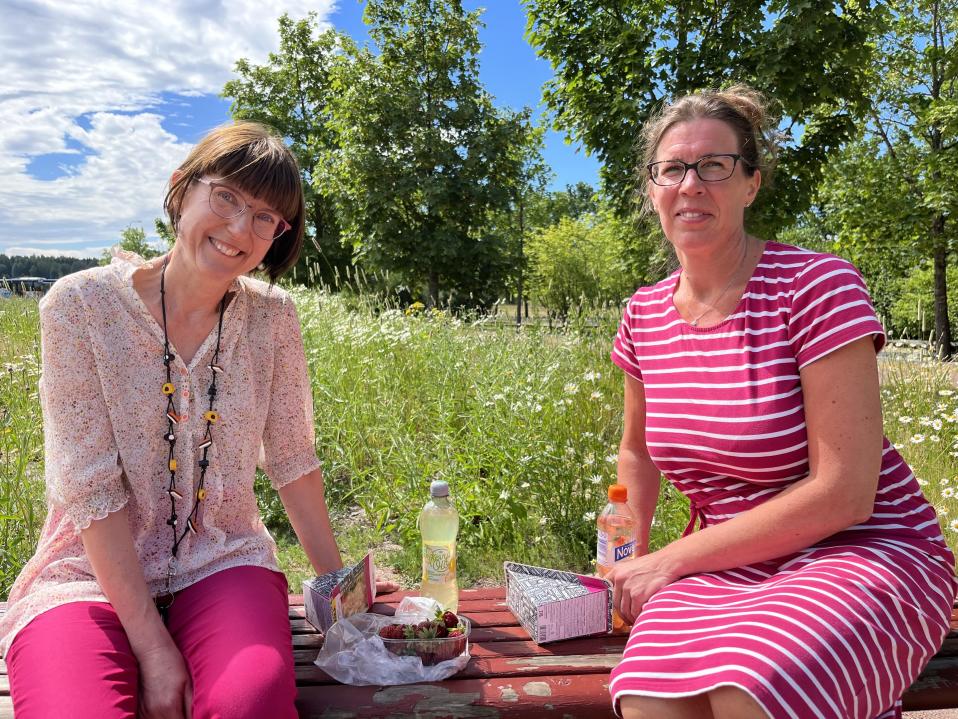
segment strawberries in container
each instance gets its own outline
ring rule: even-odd
[[[466,651],[470,629],[469,620],[450,611],[437,610],[434,618],[416,623],[394,623],[383,627],[378,631],[384,645],[391,653],[401,656],[418,656],[427,667],[456,657]]]

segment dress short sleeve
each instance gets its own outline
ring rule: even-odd
[[[635,320],[632,316],[634,297],[627,304],[624,310],[623,317],[614,340],[611,355],[612,362],[628,374],[638,380],[643,381],[640,367],[635,352],[632,336],[632,324]]]
[[[850,262],[836,257],[825,255],[813,261],[796,276],[792,291],[789,321],[789,338],[800,369],[828,354],[863,337],[872,336],[876,352],[884,346],[885,334],[873,307],[862,276]]]
[[[279,315],[273,325],[274,361],[268,413],[263,435],[263,444],[260,465],[270,479],[272,486],[277,489],[321,467],[316,454],[312,396],[300,326],[294,304],[286,293],[282,293]]]
[[[87,311],[77,286],[60,280],[40,302],[42,372],[40,382],[40,397],[44,421],[45,473],[48,500],[52,507],[60,508],[72,522],[77,533],[88,527],[90,523],[122,508],[129,500],[129,491],[124,479],[110,416],[103,392],[109,389],[101,382],[89,336]]]

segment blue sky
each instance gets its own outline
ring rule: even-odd
[[[131,224],[143,227],[152,236],[153,218],[160,216],[164,182],[204,131],[227,120],[229,103],[217,97],[237,58],[244,57],[260,63],[277,44],[275,19],[284,11],[297,18],[313,9],[322,21],[363,42],[368,38],[362,21],[363,3],[352,0],[273,0],[268,17],[258,23],[264,4],[249,0],[206,6],[185,2],[156,5],[110,0],[95,4],[67,4],[53,0],[0,0],[0,12],[7,20],[0,32],[0,66],[11,69],[0,90],[0,189],[0,251],[9,254],[60,254],[94,257],[117,240],[122,229]],[[519,0],[465,0],[466,9],[484,8],[480,78],[501,107],[531,107],[541,116],[541,87],[551,76],[550,64],[537,57],[524,38],[526,19]],[[545,157],[554,172],[553,189],[579,181],[598,184],[598,163],[567,143],[559,132],[547,133]]]

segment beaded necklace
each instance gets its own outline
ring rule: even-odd
[[[168,468],[170,475],[167,492],[170,502],[170,517],[166,520],[172,531],[172,545],[168,568],[165,594],[156,597],[156,605],[165,621],[169,607],[173,604],[172,581],[176,571],[176,562],[180,545],[187,535],[197,533],[196,520],[200,502],[206,497],[205,476],[209,465],[208,452],[213,443],[211,427],[220,417],[214,409],[214,401],[217,394],[216,381],[222,370],[218,363],[226,298],[225,294],[220,302],[216,344],[211,362],[208,366],[211,372],[211,382],[207,391],[209,406],[203,416],[206,421],[204,437],[198,448],[202,450],[202,457],[198,462],[200,473],[192,509],[186,519],[186,527],[178,532],[179,520],[176,511],[176,502],[183,499],[183,495],[176,489],[176,474],[177,464],[174,454],[176,439],[173,427],[185,418],[177,414],[173,398],[176,390],[172,381],[171,366],[174,359],[169,342],[165,298],[165,272],[168,262],[166,258],[161,271],[160,294],[164,336],[164,349],[163,362],[166,368],[166,382],[161,389],[167,400],[166,417],[169,425],[164,438],[169,444]]]

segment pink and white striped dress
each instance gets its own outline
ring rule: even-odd
[[[633,629],[621,662],[611,674],[610,690],[615,708],[623,694],[681,698],[731,684],[748,692],[774,719],[884,719],[901,715],[900,697],[939,647],[948,630],[950,611],[955,594],[954,559],[944,541],[938,521],[907,464],[886,438],[873,514],[869,519],[798,553],[737,569],[688,576],[659,591],[646,603]],[[691,500],[689,528],[719,523],[759,505],[809,472],[800,369],[856,339],[871,336],[878,351],[885,340],[860,274],[850,263],[835,257],[769,241],[735,311],[718,326],[696,329],[683,320],[671,302],[679,272],[650,287],[638,290],[628,304],[612,352],[613,362],[645,385],[647,444],[653,461],[671,483]]]

